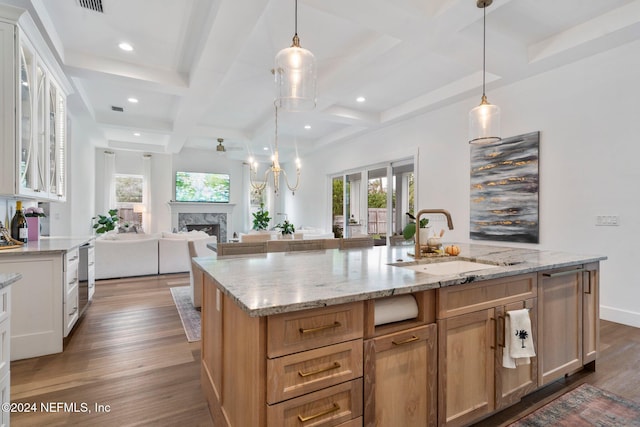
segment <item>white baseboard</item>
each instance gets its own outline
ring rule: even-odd
[[[631,326],[640,328],[640,312],[636,312],[624,310],[616,308],[604,306],[600,305],[600,319],[606,320]]]

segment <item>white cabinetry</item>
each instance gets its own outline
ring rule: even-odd
[[[64,201],[66,196],[66,95],[70,90],[70,86],[27,13],[20,14],[16,17],[14,8],[0,7],[0,56],[3,65],[0,69],[0,81],[2,104],[0,111],[3,126],[2,135],[2,168],[0,180],[0,195],[17,195],[41,200]]]
[[[51,254],[29,254],[3,255],[0,259],[0,272],[7,273],[15,272],[23,275],[19,286],[15,286],[12,290],[11,341],[11,360],[15,360],[62,352],[63,348],[63,315],[62,317],[64,279],[63,262],[63,254],[59,252]]]
[[[64,337],[68,337],[69,333],[77,321],[79,316],[79,273],[78,269],[79,265],[79,250],[76,248],[67,252],[64,256],[65,280],[64,299],[63,303]]]
[[[11,306],[10,302],[11,298],[11,286],[6,286],[0,290],[0,402],[3,404],[10,402],[10,328]],[[9,426],[9,421],[10,411],[0,411],[0,427]]]
[[[63,340],[70,332],[78,320],[80,314],[79,303],[79,251],[77,246],[71,249],[60,251],[27,253],[23,252],[2,254],[0,258],[0,273],[18,273],[23,276],[19,286],[15,286],[11,295],[12,310],[11,319],[11,360],[16,360],[63,352]],[[0,315],[0,326],[2,320]]]

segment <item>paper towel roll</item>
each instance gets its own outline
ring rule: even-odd
[[[399,321],[416,318],[418,315],[418,305],[413,295],[401,295],[392,297],[381,299],[375,301],[374,318],[374,325],[376,326]]]

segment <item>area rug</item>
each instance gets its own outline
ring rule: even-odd
[[[201,319],[200,312],[193,307],[190,297],[190,290],[189,286],[180,286],[178,287],[171,287],[170,289],[176,306],[184,328],[187,339],[190,342],[201,341]]]
[[[584,384],[561,396],[522,419],[510,425],[514,427],[545,426],[565,426],[570,427],[587,426],[610,427],[633,426],[640,426],[640,404],[633,402],[611,393],[587,384]]]

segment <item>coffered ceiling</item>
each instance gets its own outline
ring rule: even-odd
[[[251,154],[266,154],[274,138],[273,78],[270,71],[277,51],[290,45],[294,30],[294,0],[102,0],[103,13],[81,8],[79,0],[13,0],[4,2],[30,9],[37,23],[45,30],[75,89],[68,102],[73,113],[91,120],[107,146],[155,152],[177,153],[184,147],[215,149],[217,138],[224,138],[229,158],[244,158]],[[298,32],[302,46],[314,53],[318,64],[318,103],[315,110],[305,113],[280,113],[279,123],[281,158],[297,149],[301,154],[343,142],[354,136],[474,96],[470,109],[480,101],[482,76],[482,9],[477,8],[474,0],[298,0]],[[491,90],[640,38],[640,0],[496,0],[487,10],[487,92],[491,101]],[[127,53],[117,47],[124,40],[135,49]],[[359,95],[367,99],[360,104],[355,100]],[[112,111],[112,106],[123,108],[123,112]],[[133,96],[139,103],[127,102]]]

